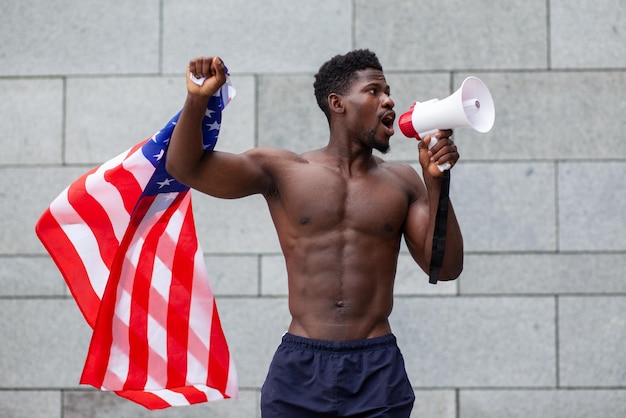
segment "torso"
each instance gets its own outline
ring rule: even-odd
[[[292,319],[288,332],[310,338],[326,340],[350,340],[376,337],[390,332],[388,320],[393,305],[393,286],[403,227],[409,205],[415,198],[415,189],[406,176],[398,175],[404,170],[412,170],[408,166],[383,162],[373,158],[368,169],[350,173],[331,162],[323,152],[319,150],[302,155],[282,159],[271,167],[275,187],[265,195],[276,228],[287,265],[289,292],[289,307]]]

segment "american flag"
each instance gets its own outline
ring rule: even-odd
[[[93,333],[81,381],[102,390],[112,391],[152,410],[238,396],[237,375],[221,325],[200,246],[196,235],[189,188],[173,179],[165,170],[166,149],[178,118],[179,112],[155,135],[85,174],[66,188],[49,206],[36,224],[36,233],[55,262]],[[218,140],[222,111],[236,93],[227,78],[227,83],[209,100],[202,128],[204,149],[212,150]]]

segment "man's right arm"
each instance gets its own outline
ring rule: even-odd
[[[269,177],[262,166],[262,153],[255,149],[242,154],[235,154],[213,151],[205,151],[202,146],[202,135],[201,126],[209,98],[220,89],[226,80],[224,64],[217,56],[192,59],[187,70],[187,83],[188,95],[171,138],[166,157],[166,169],[175,178],[188,186],[213,196],[225,198],[236,198],[263,192],[268,188]],[[204,82],[200,87],[189,78],[190,74],[200,77],[206,77]]]

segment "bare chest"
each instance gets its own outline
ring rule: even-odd
[[[370,234],[395,236],[401,230],[409,206],[409,197],[405,186],[399,183],[393,175],[382,170],[371,173],[362,173],[355,175],[346,175],[339,170],[316,166],[311,166],[288,174],[279,182],[279,195],[274,207],[270,203],[270,208],[278,219],[292,227],[297,228],[304,234],[309,230],[314,233],[326,230],[348,229]]]

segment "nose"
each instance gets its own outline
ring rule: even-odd
[[[383,102],[383,106],[392,110],[395,105],[395,103],[391,97],[387,94],[385,94],[384,97]]]

